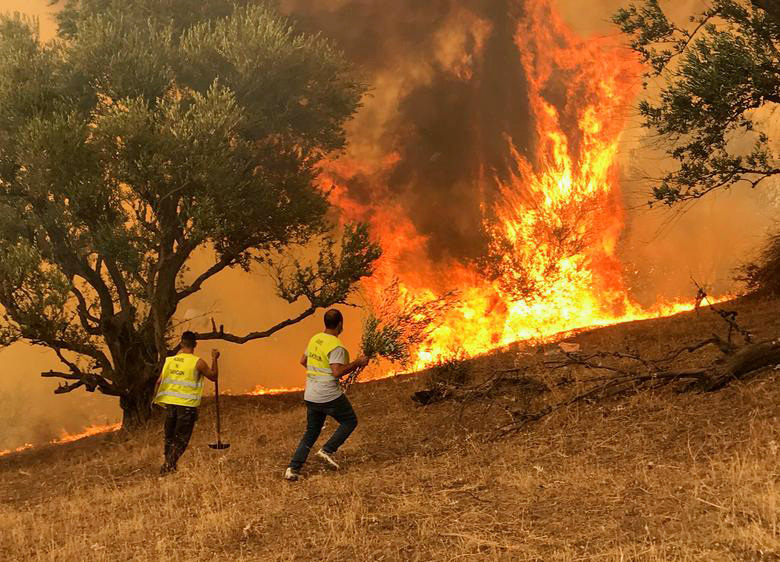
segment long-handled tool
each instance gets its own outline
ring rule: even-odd
[[[215,382],[215,395],[216,415],[216,419],[217,443],[208,444],[210,448],[220,450],[226,449],[230,447],[230,444],[221,442],[221,425],[219,403],[219,378]]]

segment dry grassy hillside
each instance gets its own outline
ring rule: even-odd
[[[714,394],[678,393],[667,390],[575,406],[557,412],[507,438],[493,439],[493,428],[507,423],[506,404],[529,408],[557,398],[553,392],[529,396],[522,386],[497,401],[445,402],[422,408],[410,401],[410,394],[426,386],[428,376],[404,377],[355,387],[349,392],[360,418],[360,427],[340,453],[346,469],[336,474],[310,462],[303,482],[287,483],[280,478],[305,422],[300,396],[232,397],[225,401],[227,438],[233,446],[223,454],[206,448],[213,439],[213,404],[207,403],[179,473],[160,481],[156,475],[161,458],[161,431],[158,424],[130,440],[117,434],[0,457],[0,560],[526,560],[530,561],[575,560],[780,560],[780,371],[770,370]],[[722,329],[720,318],[705,312],[584,332],[573,339],[585,349],[634,349],[646,354],[659,353]],[[541,368],[544,354],[512,350],[470,363],[470,376],[474,382],[500,369],[527,364],[530,371]],[[740,320],[765,338],[780,330],[778,304],[741,303]],[[680,360],[691,364],[708,359],[705,351]]]

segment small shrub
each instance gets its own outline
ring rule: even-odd
[[[466,384],[469,380],[470,370],[466,362],[461,358],[456,357],[441,361],[430,370],[430,379],[432,385],[442,385],[460,387]]]
[[[736,276],[737,280],[745,284],[748,292],[758,294],[775,297],[780,296],[780,232],[774,232],[767,240],[757,260],[740,267]]]

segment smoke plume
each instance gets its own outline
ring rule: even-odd
[[[374,89],[352,126],[347,157],[358,162],[370,177],[358,176],[349,181],[350,196],[360,204],[382,205],[376,199],[379,194],[389,204],[400,204],[420,234],[425,235],[430,258],[435,261],[448,258],[475,259],[485,254],[487,241],[483,231],[481,202],[492,200],[492,176],[506,180],[513,170],[507,149],[507,140],[523,155],[532,151],[531,122],[522,67],[514,43],[516,3],[506,0],[436,0],[423,3],[405,0],[390,3],[367,0],[283,0],[279,7],[307,31],[321,30],[335,41],[362,70]],[[369,175],[382,171],[381,183]],[[392,164],[387,166],[387,158],[392,154]]]
[[[422,3],[406,0],[389,3],[372,0],[279,0],[279,7],[307,31],[323,30],[362,68],[375,90],[351,126],[350,145],[346,157],[357,163],[360,173],[345,178],[351,199],[368,206],[399,206],[424,241],[425,251],[431,262],[479,260],[486,252],[487,237],[483,227],[498,185],[516,170],[512,149],[532,161],[534,151],[533,116],[527,100],[527,84],[514,34],[524,13],[523,0],[438,0]],[[645,304],[692,294],[691,276],[721,293],[733,290],[732,272],[760,243],[776,216],[776,205],[764,195],[739,188],[713,197],[690,208],[647,210],[651,184],[645,178],[669,164],[653,145],[653,135],[640,127],[639,116],[632,114],[623,135],[618,160],[622,168],[624,207],[628,210],[620,250],[626,276],[636,297]],[[583,36],[615,36],[619,33],[610,21],[611,16],[626,0],[559,0],[553,3],[572,30]],[[663,3],[669,14],[682,25],[702,5],[694,0]],[[559,108],[566,107],[566,76],[562,73],[542,95]]]

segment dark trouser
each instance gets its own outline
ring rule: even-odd
[[[331,416],[339,422],[339,426],[332,436],[321,449],[328,453],[335,453],[357,426],[357,417],[347,397],[343,395],[332,401],[324,403],[316,403],[305,401],[307,409],[307,429],[296,450],[289,465],[294,470],[300,470],[306,460],[311,448],[318,439],[327,416]]]
[[[186,449],[190,440],[198,415],[198,408],[176,405],[166,405],[167,414],[164,427],[165,437],[165,466],[171,470],[175,470],[180,457]]]

